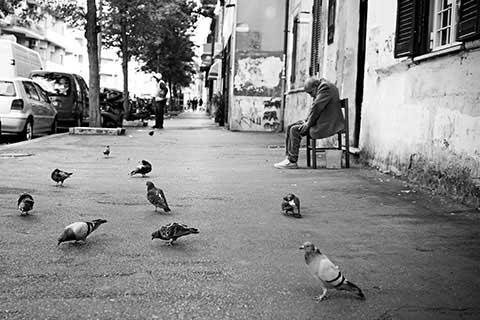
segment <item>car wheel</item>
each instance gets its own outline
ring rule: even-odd
[[[58,133],[58,127],[57,118],[54,118],[51,128],[50,132],[51,134],[55,134]]]
[[[27,140],[31,140],[33,137],[33,121],[30,119],[28,119],[24,129],[22,133],[22,135],[23,139]]]

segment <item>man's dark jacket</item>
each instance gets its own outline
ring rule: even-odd
[[[335,85],[322,78],[317,88],[315,97],[309,114],[306,120],[306,123],[309,129],[309,135],[315,139],[325,138],[334,135],[345,128],[345,121],[341,108],[338,90]]]

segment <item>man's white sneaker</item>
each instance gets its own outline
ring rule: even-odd
[[[284,160],[278,163],[274,164],[274,167],[280,169],[297,169],[298,167],[297,163],[291,162],[287,159]]]

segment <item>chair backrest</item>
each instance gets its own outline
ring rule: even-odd
[[[348,98],[345,98],[340,100],[341,107],[343,110],[346,127],[347,132],[348,131],[349,117],[349,111],[348,102]]]

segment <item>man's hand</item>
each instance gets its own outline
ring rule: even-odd
[[[308,135],[309,130],[309,126],[308,128],[307,124],[303,124],[300,128],[300,130],[299,128],[300,134],[301,136],[305,136]]]

